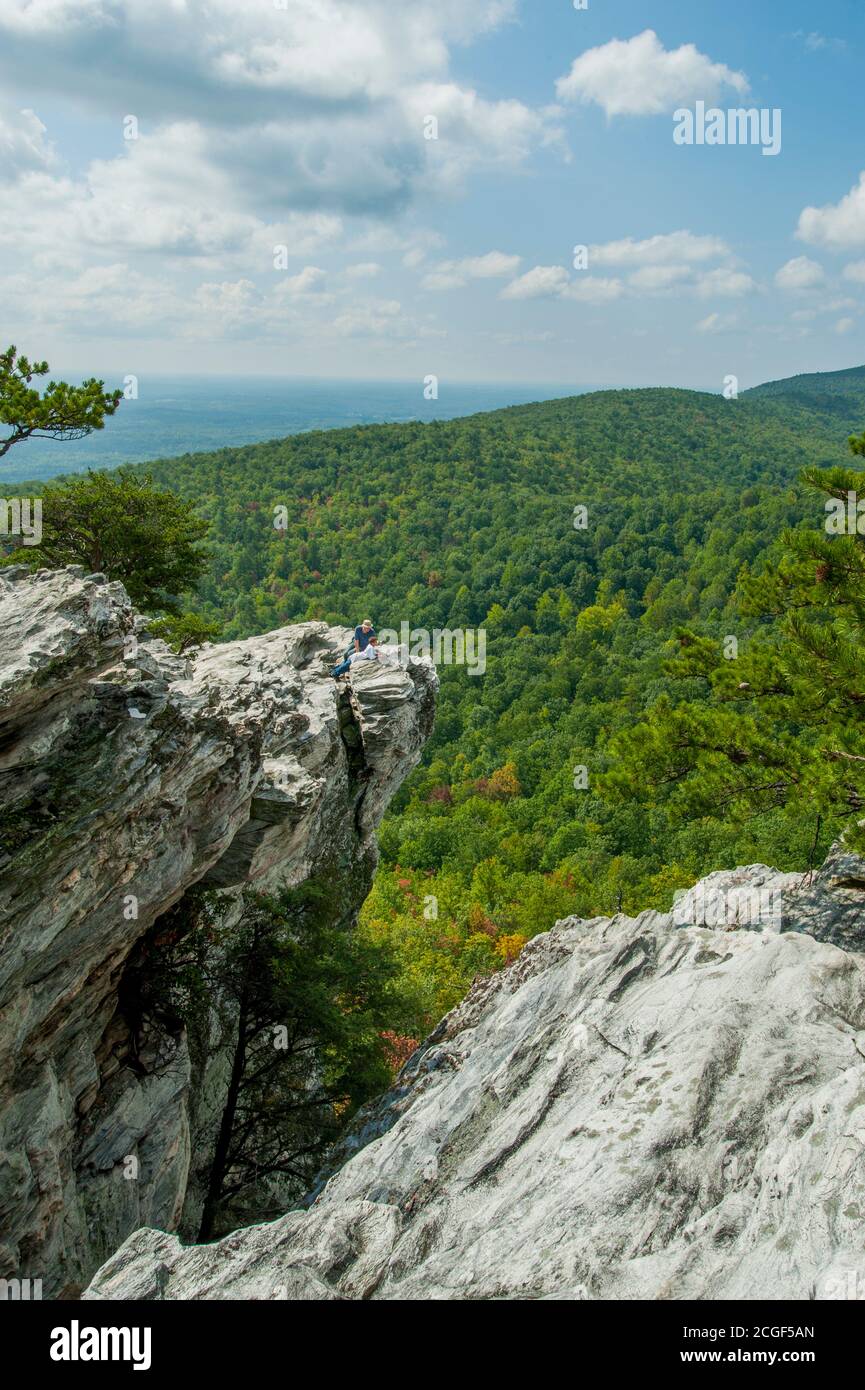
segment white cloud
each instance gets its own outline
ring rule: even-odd
[[[26,0],[0,0],[0,79],[5,89],[45,94],[53,109],[88,106],[87,123],[100,114],[99,157],[73,170],[56,158],[39,115],[0,108],[0,273],[8,292],[3,306],[22,337],[41,325],[74,335],[128,336],[136,323],[149,335],[254,337],[331,343],[338,323],[342,336],[420,340],[443,332],[434,322],[410,317],[386,293],[366,303],[362,291],[383,270],[379,257],[394,254],[416,269],[443,244],[439,233],[411,227],[407,215],[418,198],[457,191],[479,170],[518,170],[541,146],[562,142],[556,109],[485,97],[449,74],[452,47],[513,18],[517,0],[441,0],[397,7],[385,0],[291,0],[284,10],[264,0]],[[463,282],[516,274],[520,259],[499,253],[452,262]],[[342,261],[325,281],[322,256],[339,244]],[[139,139],[123,140],[125,115],[136,116]],[[438,141],[423,138],[429,114],[439,121]],[[90,285],[114,266],[101,298]],[[291,269],[276,270],[285,252]]]
[[[792,259],[779,269],[775,276],[775,284],[779,289],[796,291],[812,288],[823,283],[825,279],[825,271],[820,264],[805,256],[801,256]]]
[[[514,0],[491,0],[468,7],[455,0],[399,6],[380,0],[293,0],[282,9],[267,0],[87,0],[0,0],[0,79],[100,108],[115,123],[119,142],[121,113],[134,113],[144,137],[167,127],[185,127],[211,164],[229,176],[237,198],[248,202],[252,189],[275,207],[380,215],[398,213],[432,177],[453,187],[476,168],[514,165],[526,160],[538,143],[560,138],[552,112],[533,110],[517,100],[488,100],[448,79],[449,48],[512,17]],[[432,113],[441,124],[440,140],[424,139],[424,120]]]
[[[720,267],[700,275],[697,284],[697,292],[700,297],[708,298],[713,296],[726,297],[740,297],[755,290],[757,285],[749,274],[730,267]]]
[[[514,273],[518,267],[521,259],[518,255],[509,254],[498,251],[492,251],[482,256],[466,259],[459,263],[464,272],[471,278],[494,278]]]
[[[589,270],[616,268],[628,272],[626,282],[616,276],[602,276],[581,271],[572,278],[562,266],[537,266],[512,282],[501,292],[504,299],[563,298],[596,303],[610,302],[629,292],[633,294],[656,294],[683,289],[705,298],[711,295],[730,297],[740,296],[756,288],[753,278],[734,264],[729,246],[721,238],[682,231],[638,240],[631,238],[588,246],[587,265]],[[722,265],[708,267],[705,262],[722,259]]]
[[[116,107],[116,90],[126,91],[127,107],[142,114],[205,114],[229,87],[239,105],[273,97],[278,101],[308,97],[322,101],[358,104],[391,92],[399,83],[446,69],[449,44],[464,42],[514,16],[514,0],[466,5],[459,0],[438,0],[435,5],[394,6],[381,0],[294,0],[281,6],[269,0],[151,0],[37,0],[0,0],[0,33],[4,36],[2,64],[53,91],[64,88]],[[74,61],[95,53],[103,59],[88,71],[87,93],[82,92]]]
[[[417,336],[417,327],[413,321],[402,315],[400,301],[381,301],[368,304],[352,306],[334,320],[333,328],[338,337],[381,339],[407,339]]]
[[[623,284],[616,278],[609,278],[580,275],[568,284],[562,291],[561,297],[587,303],[606,303],[619,298],[623,292]]]
[[[0,109],[0,175],[4,180],[16,178],[29,171],[47,169],[56,161],[53,148],[47,139],[47,129],[32,110]]]
[[[696,263],[728,255],[730,247],[720,238],[709,235],[696,235],[687,230],[680,230],[672,233],[661,234],[641,240],[628,238],[589,247],[589,263],[592,268],[600,265],[633,266],[661,265],[681,262]]]
[[[847,265],[844,270],[844,277],[852,282],[865,284],[865,260],[854,262]]]
[[[568,287],[569,279],[567,271],[562,266],[536,266],[508,285],[501,291],[501,298],[512,300],[526,300],[540,298],[557,297]]]
[[[537,146],[556,145],[564,147],[564,137],[556,107],[537,111],[516,100],[487,101],[472,90],[450,82],[422,84],[408,87],[402,95],[404,124],[413,135],[422,133],[426,117],[433,115],[438,123],[438,139],[419,140],[423,147],[422,172],[425,187],[449,188],[460,187],[476,169],[513,169],[525,164]]]
[[[124,262],[96,265],[74,276],[64,273],[42,279],[36,287],[27,275],[0,277],[0,298],[9,317],[18,317],[26,307],[30,323],[39,332],[69,330],[77,337],[102,335],[114,339],[163,339],[168,332],[174,340],[229,342],[243,340],[258,343],[296,341],[327,343],[347,338],[407,343],[442,335],[436,324],[408,316],[397,299],[359,299],[356,285],[346,284],[340,295],[321,293],[322,273],[314,266],[293,277],[274,276],[261,286],[246,278],[210,280],[188,285],[184,277],[167,278],[156,269],[146,274]]]
[[[320,267],[308,266],[295,275],[280,279],[277,285],[277,293],[286,298],[293,299],[319,294],[323,288],[326,280],[326,274]]]
[[[801,212],[796,235],[809,244],[818,245],[834,250],[841,250],[865,245],[865,171],[862,171],[858,184],[836,204],[825,205],[821,208],[809,206]]]
[[[713,102],[724,88],[731,88],[741,95],[749,89],[745,75],[713,61],[690,44],[666,51],[656,33],[649,29],[629,40],[614,40],[586,51],[574,60],[569,74],[557,80],[556,91],[560,100],[599,104],[607,115],[648,115],[672,112],[677,106],[689,104],[698,99]]]
[[[707,234],[695,234],[685,228],[672,233],[660,234],[644,239],[627,238],[590,246],[588,250],[588,264],[591,269],[614,267],[629,270],[628,287],[635,292],[660,293],[678,288],[696,289],[709,294],[711,286],[719,286],[718,292],[727,294],[740,292],[744,281],[732,265],[732,251],[722,238]],[[714,269],[702,269],[710,262],[719,260],[728,263]]]
[[[629,275],[629,283],[634,289],[652,292],[666,290],[680,283],[692,275],[692,267],[685,265],[647,265]]]
[[[501,293],[500,298],[511,300],[524,300],[546,298],[561,298],[587,303],[604,303],[618,298],[623,291],[622,283],[617,279],[578,274],[572,281],[562,266],[537,266],[506,286]]]
[[[0,280],[0,293],[6,314],[20,322],[26,313],[29,323],[43,331],[69,328],[77,336],[94,336],[102,332],[118,339],[167,332],[182,334],[187,320],[204,307],[184,304],[174,288],[161,277],[146,276],[124,262],[93,266],[72,275],[65,269],[54,275],[35,279],[29,275],[11,275]]]
[[[227,322],[246,321],[250,313],[256,292],[255,286],[250,280],[242,279],[235,282],[210,283],[206,282],[200,285],[194,296],[194,302],[207,318],[218,319],[224,326]]]
[[[835,332],[841,335],[847,334],[855,327],[855,322],[851,317],[846,317],[839,320],[835,325]]]
[[[443,290],[463,287],[471,280],[503,277],[514,274],[519,266],[521,258],[517,255],[511,255],[498,251],[492,251],[482,256],[442,262],[431,268],[422,281],[424,289]]]
[[[195,125],[179,124],[133,142],[114,160],[94,160],[81,180],[45,171],[30,171],[7,185],[0,203],[0,244],[14,245],[24,240],[31,251],[52,253],[62,244],[67,260],[75,261],[90,252],[163,254],[171,257],[223,259],[242,255],[247,269],[271,267],[275,245],[286,245],[294,255],[302,255],[333,240],[341,230],[341,220],[332,213],[279,211],[270,223],[245,202],[229,173],[210,161],[207,134]]]

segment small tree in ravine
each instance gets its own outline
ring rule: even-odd
[[[164,919],[159,944],[155,944],[142,967],[162,1011],[181,1018],[210,1046],[212,1009],[219,1018],[227,1078],[220,1100],[214,1147],[198,1177],[205,1193],[198,1239],[204,1242],[232,1227],[231,1204],[260,1198],[268,1179],[280,1178],[285,1189],[299,1198],[309,1188],[325,1152],[359,1104],[386,1089],[393,1075],[388,1040],[403,1029],[407,1018],[394,984],[396,968],[388,949],[353,930],[333,884],[314,883],[266,896],[248,893],[240,922],[223,921],[224,909],[205,893],[194,911],[192,928],[175,935],[171,918]]]
[[[207,557],[196,545],[207,532],[207,523],[195,514],[193,502],[155,488],[149,475],[123,467],[115,472],[88,471],[86,475],[56,479],[42,486],[42,536],[39,544],[22,546],[6,557],[6,562],[25,563],[34,568],[83,564],[90,572],[100,572],[123,583],[133,602],[147,612],[178,613],[177,596],[191,588],[207,566]]]
[[[0,459],[15,445],[31,438],[66,440],[80,439],[92,432],[104,428],[105,417],[113,415],[122,399],[123,391],[104,391],[104,382],[90,378],[78,386],[51,380],[41,394],[33,379],[45,377],[49,371],[48,362],[34,362],[18,353],[14,344],[0,354]]]
[[[737,659],[724,659],[723,643],[683,628],[677,633],[682,653],[669,664],[668,671],[683,682],[683,699],[662,696],[650,709],[647,717],[612,743],[614,769],[605,776],[605,788],[624,797],[666,802],[689,820],[711,815],[743,822],[772,807],[786,807],[798,819],[814,823],[815,835],[847,830],[846,842],[860,850],[865,844],[860,823],[865,815],[865,540],[856,523],[858,500],[865,502],[865,474],[851,467],[806,468],[801,479],[825,498],[823,530],[796,529],[783,532],[778,552],[760,575],[742,575],[739,608],[751,634]],[[852,453],[865,457],[865,434],[849,439]]]

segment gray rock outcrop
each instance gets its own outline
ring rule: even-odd
[[[338,686],[328,674],[350,639],[350,630],[308,622],[179,658],[147,633],[121,585],[72,567],[58,572],[0,569],[0,1277],[41,1277],[46,1296],[74,1292],[131,1231],[147,1224],[174,1229],[184,1205],[190,1161],[190,1058],[183,1039],[173,1039],[168,1064],[153,1067],[166,1038],[137,1035],[121,1005],[125,970],[136,943],[197,883],[235,894],[240,885],[300,884],[323,867],[345,878],[346,915],[356,910],[368,889],[375,862],[374,830],[389,800],[418,759],[433,724],[436,680],[431,664],[412,660],[405,669],[379,664]]]
[[[714,875],[679,899],[672,913],[565,922],[530,941],[512,967],[478,983],[407,1062],[393,1091],[362,1113],[335,1158],[337,1166],[310,1208],[236,1233],[212,1246],[184,1248],[175,1237],[153,1229],[135,1232],[92,1281],[87,1299],[826,1299],[865,1296],[865,956],[831,941],[840,920],[847,945],[855,944],[853,868],[839,852],[813,884],[760,866]]]

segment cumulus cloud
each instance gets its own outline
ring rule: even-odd
[[[755,282],[749,274],[731,267],[719,267],[701,275],[697,282],[697,292],[700,297],[740,297],[757,289]]]
[[[666,290],[687,279],[692,275],[692,268],[687,265],[647,265],[630,274],[629,283],[634,289],[652,292]]]
[[[326,274],[320,267],[308,266],[297,274],[281,280],[278,285],[278,293],[290,298],[297,298],[319,293],[323,289],[326,278]]]
[[[13,179],[29,172],[47,169],[55,162],[54,150],[47,138],[47,129],[34,112],[29,109],[17,110],[0,108],[0,178]]]
[[[241,279],[235,282],[204,282],[198,288],[194,297],[194,303],[208,319],[217,319],[223,324],[247,321],[256,296],[256,288],[252,281]]]
[[[718,292],[724,294],[741,293],[752,281],[734,266],[731,248],[722,238],[709,234],[696,234],[684,228],[676,231],[641,239],[630,237],[588,247],[588,265],[592,270],[612,268],[627,272],[627,289],[636,293],[658,294],[678,290],[696,290],[700,293]],[[710,267],[712,261],[723,264]]]
[[[267,0],[149,0],[29,0],[0,0],[0,70],[51,92],[64,91],[117,109],[117,93],[125,92],[127,108],[161,120],[194,114],[205,118],[219,112],[228,89],[233,95],[233,115],[258,118],[275,114],[291,103],[351,104],[358,110],[404,83],[446,71],[450,43],[464,42],[514,16],[514,0],[498,0],[466,6],[458,0],[438,0],[435,5],[394,6],[385,0],[295,0],[283,5]],[[88,83],[83,88],[77,63],[87,59]]]
[[[649,29],[627,41],[617,39],[586,51],[574,60],[570,72],[557,81],[556,90],[559,100],[600,105],[607,115],[651,115],[672,112],[675,107],[690,104],[699,98],[712,103],[726,87],[742,95],[748,90],[748,81],[745,75],[706,57],[692,43],[667,51],[654,31]]]
[[[446,188],[460,187],[476,169],[513,169],[525,164],[536,147],[559,145],[564,151],[564,134],[558,119],[558,108],[551,107],[535,110],[514,99],[490,101],[480,97],[476,91],[450,82],[422,84],[407,87],[402,97],[404,122],[412,133],[422,131],[428,117],[433,116],[437,123],[437,138],[424,141],[423,177],[427,186]]]
[[[727,297],[741,296],[756,287],[752,278],[735,264],[730,248],[724,240],[712,235],[698,235],[684,229],[643,239],[629,238],[587,246],[586,266],[590,274],[583,270],[572,278],[562,266],[537,266],[511,282],[502,292],[501,297],[507,299],[563,298],[598,304],[612,301],[625,295],[658,294],[682,291],[705,297],[715,294]],[[595,274],[598,269],[623,271],[627,277]]]
[[[417,327],[411,319],[402,315],[402,307],[399,301],[393,300],[354,305],[335,318],[333,325],[334,330],[341,338],[405,339],[417,336]]]
[[[859,182],[836,204],[829,204],[819,208],[811,206],[805,208],[800,215],[797,231],[798,238],[810,244],[821,246],[831,250],[842,250],[865,245],[865,170],[860,175]]]
[[[519,266],[521,258],[517,255],[511,255],[498,251],[492,251],[482,256],[441,262],[429,270],[422,282],[424,288],[438,290],[464,287],[471,279],[482,279],[495,278],[513,275]]]
[[[537,266],[512,282],[503,289],[500,298],[510,300],[524,300],[550,298],[568,299],[591,304],[605,303],[618,298],[623,291],[622,283],[617,279],[580,274],[572,280],[565,269],[559,266]]]
[[[805,256],[801,256],[792,259],[779,269],[775,276],[775,283],[780,289],[797,291],[812,288],[822,283],[825,279],[825,271],[820,264]]]
[[[140,335],[172,333],[182,334],[188,321],[201,307],[184,301],[163,277],[146,275],[124,262],[92,266],[74,273],[66,271],[36,279],[29,275],[17,274],[0,278],[0,297],[9,318],[21,319],[25,314],[29,322],[39,328],[53,330],[69,328],[78,336],[105,334],[115,338],[130,338]]]
[[[260,215],[239,193],[229,174],[209,160],[206,134],[195,125],[178,124],[129,144],[116,159],[94,161],[79,180],[59,172],[29,171],[7,185],[0,206],[0,244],[14,245],[21,240],[38,256],[51,255],[62,245],[66,259],[74,261],[91,253],[150,254],[218,261],[242,257],[247,270],[271,267],[276,245],[286,245],[293,255],[303,255],[336,239],[343,226],[337,215],[313,210],[304,212],[276,209],[272,222]]]
[[[137,323],[143,332],[184,337],[271,335],[301,339],[334,335],[419,340],[442,331],[434,323],[407,315],[386,295],[365,302],[362,287],[382,271],[378,257],[391,252],[415,269],[434,253],[443,238],[399,224],[417,200],[437,191],[456,192],[478,171],[519,169],[541,145],[562,143],[557,110],[486,98],[450,74],[452,48],[514,18],[516,0],[436,0],[436,4],[395,6],[388,0],[249,0],[0,0],[0,77],[6,90],[50,95],[51,107],[87,104],[101,119],[98,157],[73,170],[56,158],[40,114],[0,106],[0,240],[7,312],[29,332],[39,325],[125,337]],[[448,264],[461,283],[517,273],[520,259],[494,253]],[[325,281],[320,257],[339,245],[344,261]],[[426,139],[430,115],[436,118],[438,139]],[[91,286],[102,277],[102,297]]]
[[[168,332],[174,340],[282,342],[286,339],[327,342],[348,338],[410,341],[430,338],[440,332],[436,325],[405,314],[399,300],[359,298],[356,287],[346,285],[340,294],[323,292],[324,274],[316,267],[307,267],[296,276],[275,276],[258,284],[245,277],[213,279],[190,283],[187,276],[167,277],[155,268],[143,271],[125,261],[94,265],[79,273],[47,276],[35,284],[29,275],[0,276],[0,294],[6,313],[15,318],[26,311],[30,324],[38,331],[72,331],[76,337],[101,335],[113,339],[163,339]]]
[[[844,270],[844,277],[849,280],[858,283],[865,284],[865,261],[859,261],[848,264]]]
[[[589,265],[594,266],[608,266],[637,267],[683,263],[698,263],[728,255],[729,247],[722,239],[711,235],[696,235],[687,230],[680,230],[672,233],[660,234],[639,241],[631,237],[589,247]]]
[[[595,277],[590,275],[577,277],[562,290],[562,297],[584,303],[597,304],[610,302],[620,297],[624,288],[620,280],[616,278]]]
[[[525,300],[555,297],[559,296],[568,285],[570,279],[567,272],[562,266],[537,266],[513,281],[502,290],[501,298],[511,300]]]
[[[120,125],[120,112],[134,113],[144,136],[166,127],[184,127],[212,166],[229,176],[237,195],[266,197],[273,207],[382,215],[400,211],[430,176],[453,186],[477,167],[513,165],[526,159],[537,143],[559,138],[552,116],[513,100],[490,101],[448,79],[449,48],[513,16],[513,0],[493,0],[468,7],[451,0],[397,7],[382,0],[293,0],[282,9],[269,0],[149,0],[145,6],[137,0],[0,0],[0,77],[100,108]],[[440,122],[439,140],[425,140],[424,122],[430,114]]]

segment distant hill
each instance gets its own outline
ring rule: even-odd
[[[846,394],[865,389],[865,366],[859,366],[830,372],[807,373],[768,382],[751,389],[743,394],[753,397],[772,395],[805,394],[803,395]]]
[[[793,401],[819,413],[838,419],[848,417],[852,411],[856,418],[850,425],[851,430],[857,424],[861,427],[862,418],[865,413],[865,365],[832,372],[810,373],[765,383],[742,394],[749,401],[779,399]]]

